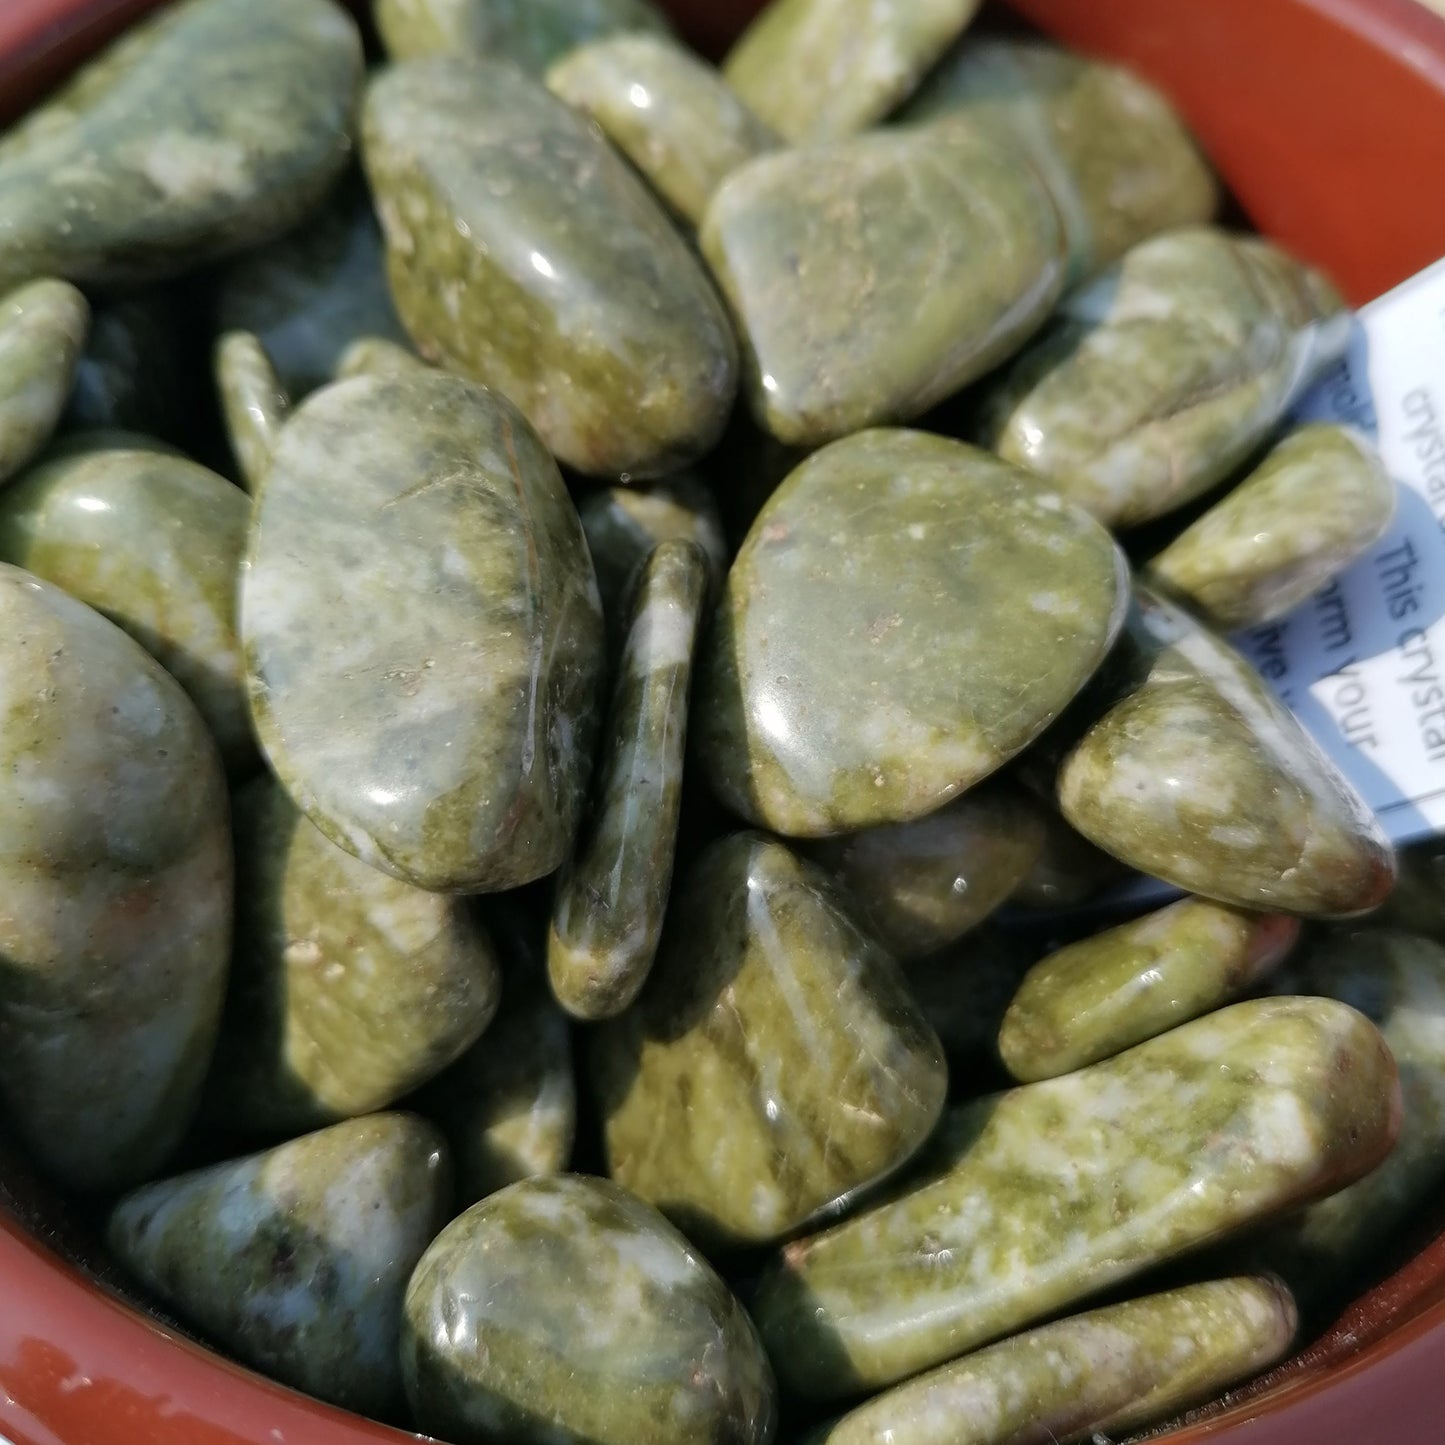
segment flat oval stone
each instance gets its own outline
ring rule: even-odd
[[[1098,668],[1121,626],[1128,586],[1123,558],[1103,529],[1019,471],[959,442],[915,432],[874,430],[827,447],[797,469],[762,509],[732,568],[701,671],[696,723],[700,755],[722,800],[741,816],[789,836],[821,837],[916,819],[932,813],[1006,763],[1042,733]]]
[[[215,352],[216,383],[230,445],[245,489],[256,492],[265,476],[281,429],[291,412],[291,398],[280,381],[265,348],[254,334],[232,331],[219,337]]]
[[[756,834],[737,834],[714,845],[696,862],[671,900],[663,945],[647,988],[629,1014],[595,1031],[592,1061],[612,1177],[665,1212],[693,1237],[731,1244],[772,1242],[845,1207],[860,1191],[893,1173],[920,1148],[941,1114],[948,1078],[939,1043],[910,998],[894,961],[850,920],[824,876],[777,843]]]
[[[0,295],[0,484],[12,477],[46,445],[62,415],[85,341],[90,319],[90,308],[83,295],[65,281],[42,279]]]
[[[499,390],[521,408],[560,461],[588,475],[649,479],[676,470],[710,451],[726,424],[738,381],[736,344],[725,311],[696,258],[641,180],[586,119],[505,63],[438,58],[395,66],[372,83],[364,111],[364,155],[386,238],[388,272],[399,313],[423,355]]]
[[[556,870],[568,853],[580,814],[596,731],[602,636],[600,606],[582,531],[555,464],[523,417],[503,398],[443,372],[395,379],[357,378],[308,397],[283,430],[257,508],[240,609],[257,727],[272,765],[292,796],[323,832],[364,861],[431,891],[479,893],[519,886]]]
[[[523,1181],[470,1208],[443,1231],[421,1261],[407,1291],[402,1359],[408,1395],[422,1429],[457,1440],[504,1440],[524,1445],[767,1445],[775,1431],[775,1384],[749,1317],[710,1267],[657,1212],[608,1181],[576,1175]]]
[[[127,32],[0,144],[0,287],[47,273],[107,287],[164,278],[283,234],[318,202],[347,162],[351,124],[362,78],[362,47],[356,24],[333,0],[184,0]]]
[[[450,1212],[450,1180],[444,1142],[432,1126],[408,1114],[382,1114],[342,1123],[264,1152],[147,1185],[118,1202],[110,1217],[106,1239],[121,1264],[163,1302],[240,1360],[299,1390],[361,1413],[393,1414],[402,1401],[398,1343],[404,1292],[413,1268]]]
[[[50,584],[0,563],[0,767],[8,781],[0,796],[0,1068],[0,1096],[9,1123],[47,1173],[69,1188],[102,1191],[127,1187],[161,1167],[189,1123],[215,1036],[229,954],[233,883],[224,779],[218,754],[195,708],[157,662],[110,622]]]
[[[1332,1192],[1366,1174],[1389,1152],[1400,1122],[1399,1081],[1389,1049],[1372,1024],[1352,1009],[1324,999],[1270,999],[1237,1004],[1078,1073],[965,1104],[946,1123],[936,1171],[905,1193],[819,1235],[791,1243],[760,1284],[753,1313],[784,1386],[810,1398],[831,1399],[887,1385],[1017,1330],[1197,1246]]]
[[[190,440],[196,411],[188,356],[177,333],[182,324],[177,299],[167,288],[155,288],[131,295],[108,299],[94,307],[88,339],[78,361],[61,425],[63,431],[127,431],[164,437],[169,441]]]
[[[747,391],[756,420],[786,444],[815,446],[873,425],[912,420],[1011,356],[1047,320],[1066,278],[1064,242],[1055,207],[1035,173],[1010,150],[957,125],[876,132],[830,144],[764,155],[735,171],[713,196],[700,229],[701,248],[732,308],[746,345]]]

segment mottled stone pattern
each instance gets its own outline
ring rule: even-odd
[[[747,391],[756,420],[785,443],[815,446],[871,425],[911,420],[1011,356],[1047,318],[1065,282],[1064,240],[1055,207],[1035,173],[1014,154],[962,125],[876,132],[829,144],[761,156],[734,173],[713,196],[700,231],[702,250],[734,312],[746,345]]]
[[[605,1122],[612,1177],[665,1211],[694,1237],[756,1244],[778,1239],[831,1211],[902,1165],[926,1139],[942,1108],[948,1078],[939,1043],[910,998],[896,964],[851,922],[824,876],[781,845],[756,834],[737,834],[714,845],[695,863],[671,901],[667,934],[649,985],[632,1011],[594,1034],[593,1073]]]
[[[799,837],[827,836],[925,817],[994,771],[1035,740],[1103,661],[1122,621],[1128,586],[1122,556],[1102,528],[1019,471],[959,442],[915,432],[878,430],[825,447],[795,471],[762,509],[733,566],[703,662],[695,727],[712,784],[731,809],[778,832]]]
[[[337,1125],[261,1153],[148,1185],[121,1200],[111,1215],[106,1237],[117,1258],[146,1288],[225,1350],[286,1384],[352,1410],[384,1415],[395,1412],[402,1398],[399,1349],[403,1295],[412,1269],[450,1212],[450,1181],[444,1141],[432,1126],[408,1114],[382,1114]]]
[[[444,1230],[421,1261],[407,1291],[402,1359],[408,1394],[422,1429],[456,1440],[503,1440],[529,1445],[766,1445],[775,1433],[775,1382],[752,1324],[725,1284],[657,1212],[609,1181],[577,1176],[523,1181],[474,1206]]]
[[[422,354],[498,389],[521,408],[560,461],[588,475],[659,478],[710,451],[725,425],[737,384],[737,347],[725,311],[695,256],[642,181],[587,120],[516,69],[499,62],[438,59],[402,63],[372,82],[365,109],[363,152],[385,232],[390,281],[399,313]]]
[[[199,716],[178,685],[129,637],[83,604],[15,567],[0,563],[0,767],[7,780],[0,799],[0,1085],[7,1120],[47,1172],[69,1187],[104,1190],[129,1186],[161,1166],[188,1124],[213,1042],[224,988],[231,922],[233,872],[221,762]]]
[[[1126,879],[1130,871],[1121,863],[1096,847],[1071,827],[1052,809],[1045,809],[1043,814],[1045,831],[1042,849],[1032,869],[1011,895],[1010,904],[1026,910],[1044,910],[1076,907]]]
[[[1372,1169],[1391,1148],[1399,1122],[1399,1083],[1390,1051],[1372,1024],[1352,1009],[1324,999],[1271,999],[1234,1005],[1087,1070],[964,1105],[948,1122],[948,1157],[911,1191],[820,1235],[790,1244],[760,1286],[753,1313],[784,1384],[809,1397],[834,1398],[897,1381],[1020,1328],[1196,1246],[1339,1189]]]
[[[179,338],[180,308],[169,290],[154,288],[135,294],[108,299],[95,306],[86,345],[80,356],[61,425],[63,430],[119,430],[189,438],[193,420],[187,361]]]
[[[281,429],[291,411],[291,398],[279,379],[266,349],[253,333],[229,331],[218,339],[215,355],[216,384],[231,448],[243,483],[249,492],[258,490],[268,468]]]
[[[347,161],[351,123],[362,76],[361,37],[348,13],[330,0],[186,0],[130,30],[9,136],[0,140],[0,286],[48,274],[107,286],[165,277],[280,235],[319,201]]]
[[[242,597],[242,629],[260,738],[283,784],[323,832],[363,860],[427,889],[470,893],[519,886],[556,870],[570,849],[583,801],[597,728],[602,644],[600,604],[579,521],[552,458],[520,413],[504,399],[453,376],[420,373],[395,379],[364,377],[332,385],[303,402],[284,429],[260,496]]]
[[[67,282],[44,278],[0,295],[0,484],[9,479],[43,448],[61,417],[86,338],[91,311],[83,295]]]

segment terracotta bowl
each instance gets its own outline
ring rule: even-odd
[[[1445,18],[1408,0],[1013,0],[1024,17],[1082,50],[1127,61],[1167,89],[1191,121],[1256,225],[1326,268],[1356,302],[1365,302],[1445,254]],[[109,1287],[104,1266],[84,1270],[93,1235],[83,1214],[45,1196],[19,1162],[0,1151],[0,1445],[383,1445],[415,1438],[316,1403],[217,1357],[129,1306]],[[1334,1445],[1339,1442],[1439,1445],[1445,1438],[1445,1233],[1423,1228],[1417,1240],[1397,1242],[1404,1266],[1350,1308],[1308,1352],[1163,1437],[1175,1445]],[[157,0],[0,0],[0,116],[14,114]],[[758,5],[758,0],[674,0],[672,11],[700,46],[719,51]]]

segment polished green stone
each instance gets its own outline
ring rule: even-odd
[[[258,501],[240,608],[255,718],[263,745],[284,786],[324,833],[366,862],[435,892],[482,892],[519,886],[556,870],[569,851],[583,802],[598,719],[603,624],[585,539],[554,462],[520,413],[505,399],[454,376],[418,373],[392,380],[365,376],[325,388],[300,405],[283,431]]]
[[[381,338],[367,337],[351,343],[339,357],[336,370],[336,379],[341,380],[368,375],[393,378],[432,371],[430,365],[419,358],[408,348]]]
[[[1096,847],[1072,828],[1051,808],[1044,811],[1044,838],[1041,852],[1032,869],[1011,895],[1009,903],[1028,910],[1046,910],[1077,907],[1127,878],[1130,871],[1120,862]]]
[[[44,447],[62,415],[86,337],[91,312],[83,295],[65,281],[42,279],[0,295],[0,484],[9,479]]]
[[[128,32],[0,143],[0,286],[49,274],[102,285],[132,284],[168,276],[278,236],[309,211],[344,167],[362,71],[361,37],[345,9],[329,0],[184,0]]]
[[[146,1288],[214,1342],[246,1363],[297,1389],[359,1412],[394,1414],[402,1397],[398,1349],[404,1292],[413,1267],[450,1213],[450,1180],[444,1142],[433,1127],[407,1114],[382,1114],[343,1123],[258,1154],[147,1185],[121,1200],[110,1217],[106,1237],[115,1256]]]
[[[94,308],[89,336],[81,353],[61,426],[66,431],[120,430],[163,436],[170,440],[191,439],[195,416],[188,357],[180,333],[184,323],[182,302],[166,288],[154,288],[137,294],[104,300]]]
[[[458,1442],[503,1440],[518,1445],[765,1445],[775,1432],[775,1384],[752,1323],[724,1283],[659,1213],[608,1181],[575,1175],[520,1181],[468,1210],[444,1230],[423,1257],[407,1290],[402,1356],[407,1391],[421,1428]]]
[[[291,410],[291,398],[280,381],[271,360],[259,339],[249,332],[228,332],[218,339],[215,354],[216,383],[228,436],[240,475],[248,491],[258,490],[267,470],[281,430]]]
[[[439,59],[409,62],[385,72],[371,84],[363,125],[365,160],[385,232],[390,282],[400,315],[423,354],[502,392],[527,416],[560,461],[588,475],[647,478],[666,475],[709,451],[723,431],[736,389],[738,352],[728,319],[698,260],[638,176],[583,117],[514,68],[499,62]]]
[[[1054,205],[1037,176],[1015,154],[962,125],[876,132],[828,144],[762,156],[734,172],[713,196],[700,231],[702,250],[732,308],[746,345],[747,391],[756,420],[785,443],[814,446],[876,424],[912,420],[1014,354],[1047,318],[1065,282],[1064,240]]]
[[[0,1092],[7,1122],[47,1172],[73,1189],[108,1190],[131,1185],[161,1167],[190,1120],[219,1017],[229,950],[233,888],[225,786],[220,760],[199,716],[180,688],[140,646],[90,608],[14,566],[0,564],[0,770],[7,780],[0,797]]]
[[[728,806],[750,820],[795,837],[829,836],[924,817],[983,779],[1031,743],[1066,706],[1103,660],[1121,624],[1128,587],[1122,558],[1104,530],[1021,472],[960,443],[914,431],[866,432],[823,449],[797,469],[762,509],[733,567],[702,664],[695,728],[710,780]]]
[[[1399,1088],[1394,1061],[1374,1025],[1350,1008],[1324,999],[1273,999],[1237,1004],[1078,1073],[968,1103],[948,1119],[936,1169],[913,1189],[819,1235],[791,1243],[761,1282],[753,1310],[783,1384],[805,1397],[836,1398],[887,1385],[1013,1332],[1199,1245],[1337,1190],[1366,1173],[1388,1153],[1399,1121]]]

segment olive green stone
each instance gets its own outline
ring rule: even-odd
[[[307,398],[284,428],[257,504],[240,612],[256,723],[270,761],[290,794],[325,834],[363,860],[430,891],[495,892],[541,878],[565,861],[581,811],[596,730],[602,645],[600,605],[581,527],[554,462],[521,414],[504,398],[441,372],[392,379],[365,377],[335,384]]]
[[[629,478],[661,477],[710,451],[725,426],[737,386],[737,350],[727,315],[696,257],[637,175],[584,117],[503,62],[439,59],[404,63],[372,82],[365,109],[364,155],[386,238],[388,271],[399,313],[423,355],[499,390],[520,407],[559,460],[585,474]]]
[[[147,1185],[121,1200],[111,1215],[106,1237],[116,1257],[146,1288],[222,1348],[286,1384],[352,1410],[383,1415],[396,1411],[402,1396],[398,1351],[404,1293],[411,1271],[450,1212],[450,1180],[444,1142],[432,1126],[408,1114],[382,1114],[342,1123],[261,1153]]]
[[[1015,1078],[1027,1083],[1055,1077],[1106,1058],[1230,1002],[1278,965],[1295,944],[1301,931],[1297,920],[1281,915],[1250,914],[1201,899],[1187,899],[1059,950],[1040,961],[1026,977],[1003,1020],[998,1045],[1003,1061]]]
[[[236,595],[250,517],[246,496],[224,479],[198,465],[166,451],[134,446],[74,450],[74,445],[46,458],[0,494],[0,558],[41,576],[107,616],[144,646],[188,692],[234,771],[254,764],[255,754],[236,619]]]
[[[909,1159],[929,1135],[943,1106],[948,1079],[940,1045],[910,997],[893,960],[850,920],[824,874],[759,834],[739,834],[711,846],[686,875],[668,908],[668,928],[650,982],[632,1011],[594,1033],[593,1072],[605,1123],[612,1177],[656,1205],[695,1237],[730,1243],[769,1243],[843,1207],[860,1191],[889,1175]]]
[[[61,428],[79,431],[126,431],[175,437],[189,435],[194,417],[186,361],[177,333],[182,324],[181,307],[169,291],[159,287],[136,295],[107,300],[94,308],[88,339],[77,364]]]
[[[184,0],[130,30],[15,131],[0,140],[0,287],[47,273],[106,286],[163,278],[280,235],[317,203],[348,160],[350,126],[362,76],[361,36],[345,10],[330,0]]]
[[[1117,860],[1096,847],[1072,828],[1051,808],[1044,811],[1044,837],[1041,852],[1033,867],[1011,896],[1009,902],[1023,909],[1046,910],[1078,907],[1129,876],[1129,870]]]
[[[1332,1192],[1369,1172],[1390,1150],[1399,1121],[1399,1083],[1389,1050],[1370,1021],[1341,1004],[1321,999],[1272,999],[1236,1004],[1086,1070],[966,1104],[947,1123],[948,1146],[935,1173],[910,1191],[819,1235],[789,1245],[761,1283],[753,1313],[784,1385],[809,1397],[835,1398],[886,1385],[1015,1331],[1199,1245]]]
[[[916,432],[873,430],[824,448],[795,471],[762,509],[733,566],[702,666],[695,729],[711,781],[725,803],[740,815],[787,835],[818,838],[916,819],[936,811],[1025,749],[1067,705],[1104,659],[1122,622],[1128,588],[1124,559],[1103,529],[1020,471],[960,442]]]
[[[1387,898],[1394,881],[1393,855],[1379,823],[1353,788],[1255,672],[1233,649],[1177,609],[1139,588],[1123,649],[1132,673],[1127,694],[1086,733],[1058,773],[1058,798],[1066,819],[1096,845],[1146,874],[1235,907],[1321,916],[1350,916],[1376,907]]]
[[[60,432],[45,450],[41,461],[48,464],[63,458],[73,457],[100,452],[142,452],[189,460],[181,450],[170,443],[146,434],[115,428],[97,428],[68,432]],[[232,491],[238,490],[231,484],[226,483]]]
[[[268,468],[281,429],[291,411],[291,398],[278,378],[271,359],[255,334],[233,331],[220,337],[215,350],[216,383],[231,447],[244,485],[252,492],[258,489]]]
[[[12,565],[0,564],[0,802],[0,1095],[8,1122],[47,1172],[69,1188],[101,1190],[127,1187],[162,1165],[189,1122],[214,1038],[223,994],[231,928],[232,870],[224,778],[216,749],[195,709],[175,682],[128,636],[85,605]]]
[[[761,156],[733,173],[713,196],[700,231],[701,248],[732,308],[745,342],[749,403],[758,422],[785,443],[815,446],[875,424],[912,420],[1011,356],[1045,322],[1065,282],[1065,247],[1056,209],[1037,176],[1010,151],[962,125],[870,133],[831,144]]]
[[[1224,480],[1266,440],[1309,384],[1345,351],[1351,316],[1322,277],[1263,240],[1190,227],[1144,242],[1096,280],[1067,297],[1049,329],[994,386],[984,407],[983,436],[1003,457],[1047,476],[1062,492],[1111,526],[1132,526],[1170,512]]]
[[[348,346],[337,361],[336,379],[343,380],[358,376],[372,375],[392,379],[420,373],[424,374],[434,369],[407,348],[377,337],[365,337]]]
[[[84,296],[67,282],[43,279],[0,295],[0,484],[12,476],[45,446],[62,415],[88,330],[90,311]]]
[[[1299,429],[1278,446],[1255,472],[1184,532],[1148,565],[1151,581],[1179,596],[1207,621],[1226,631],[1271,622],[1296,608],[1374,546],[1388,531],[1396,509],[1396,487],[1371,444],[1351,428],[1316,423]]]

